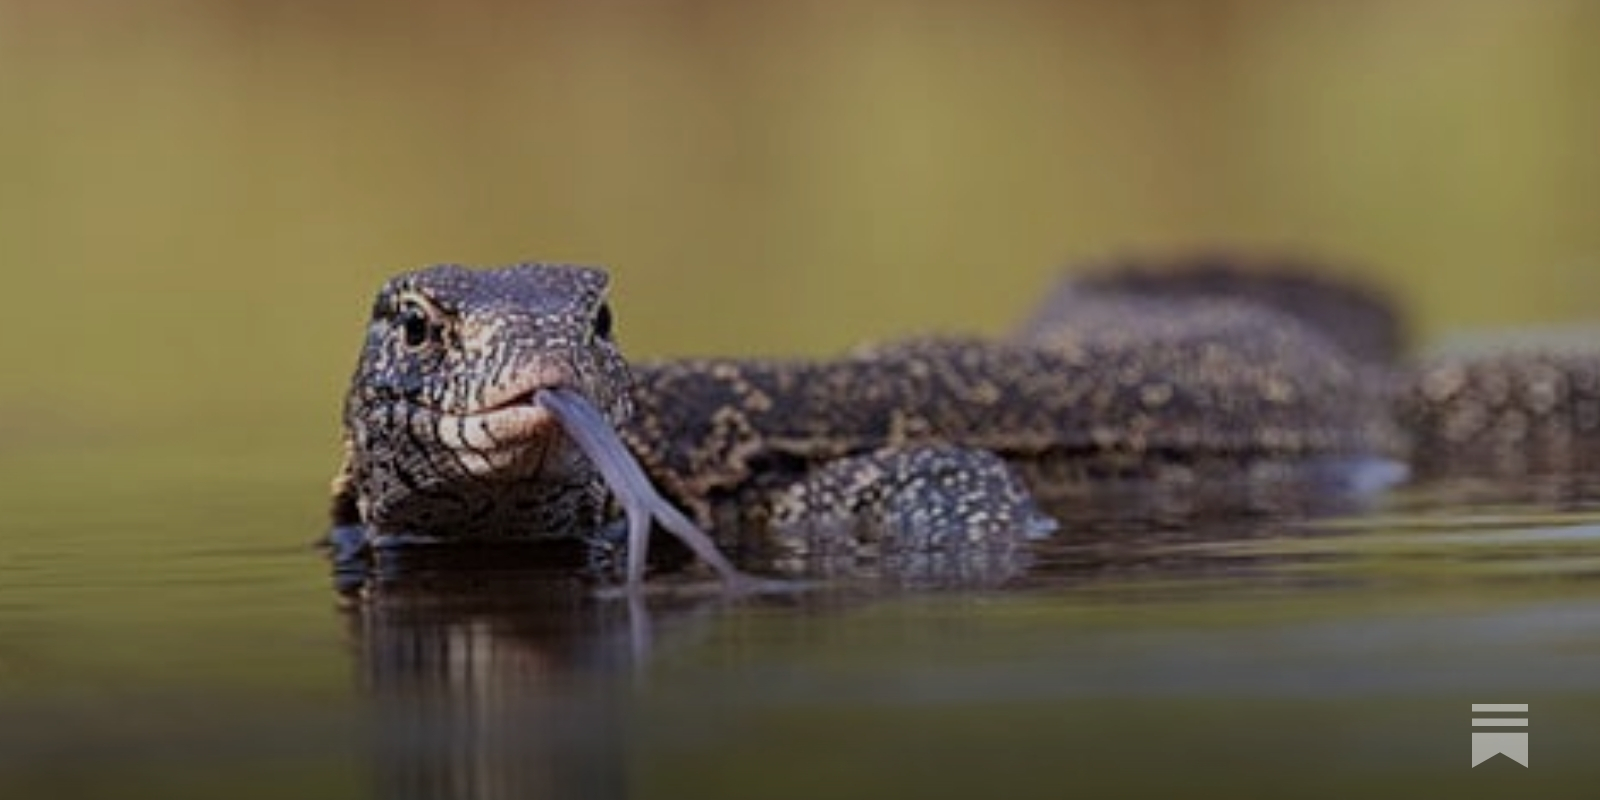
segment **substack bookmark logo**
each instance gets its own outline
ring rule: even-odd
[[[1473,731],[1472,736],[1472,768],[1497,755],[1503,754],[1525,767],[1529,767],[1529,735],[1525,730],[1518,732],[1485,732]],[[1528,728],[1528,718],[1524,717],[1474,717],[1472,721],[1473,727],[1507,727]],[[1472,704],[1472,713],[1528,713],[1528,704]]]

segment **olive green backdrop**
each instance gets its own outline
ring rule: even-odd
[[[0,0],[0,719],[0,793],[9,796],[355,796],[371,778],[355,643],[330,607],[326,567],[306,545],[321,532],[342,396],[374,287],[389,272],[429,262],[561,259],[613,266],[619,331],[629,353],[829,352],[859,340],[933,328],[1003,331],[1069,261],[1112,253],[1231,243],[1325,253],[1394,288],[1416,311],[1420,332],[1592,317],[1600,300],[1600,3],[1581,0],[968,0],[446,2],[275,0]],[[675,757],[677,712],[635,751],[634,780],[646,794],[712,796],[780,762],[799,787],[917,782],[937,793],[952,771],[845,774],[884,755],[878,746],[826,770],[792,757],[842,720],[868,744],[881,731],[913,731],[914,758],[955,765],[999,730],[1028,730],[994,762],[1006,771],[1085,746],[1100,760],[1159,720],[1158,754],[1215,739],[1219,715],[1259,721],[1278,749],[1284,718],[1317,720],[1307,732],[1416,730],[1412,705],[1360,705],[1116,706],[1059,749],[1030,700],[1022,720],[987,695],[944,716],[815,712],[749,701],[736,680],[693,708],[736,721],[774,707],[772,727],[740,727],[715,764]],[[884,676],[947,654],[903,645],[919,614],[889,606],[887,629],[836,618],[815,627],[778,616],[717,677],[784,654],[789,635],[819,657],[885,658]],[[1404,614],[1469,597],[1491,610],[1521,608],[1527,592],[1582,592],[1561,581],[1474,583],[1456,561],[1407,561],[1402,544],[1359,570],[1441,569],[1459,581],[1379,583],[1382,608]],[[1086,602],[1117,627],[1171,627],[1254,624],[1290,601],[1246,588],[1243,602],[1201,605],[1192,617],[1158,606]],[[960,613],[1009,634],[1071,641],[1079,602],[1067,599],[1063,620],[973,604]],[[976,663],[1034,651],[981,636],[960,655]],[[1367,595],[1312,596],[1306,604],[1365,620]],[[1188,785],[1195,761],[1171,754],[1174,771],[1139,769],[1139,776]],[[1552,640],[1507,639],[1541,649],[1530,665],[1560,664]],[[1374,778],[1339,774],[1326,785],[1349,796]],[[1526,565],[1582,574],[1582,554]],[[1557,688],[1574,721],[1585,697]],[[869,671],[838,673],[840,686],[870,683]]]
[[[127,445],[154,447],[148,465],[183,470],[187,453],[234,460],[234,469],[268,461],[297,476],[331,460],[339,400],[372,289],[387,272],[432,261],[576,260],[613,266],[623,344],[635,355],[718,352],[825,352],[865,338],[936,327],[1002,330],[1070,259],[1215,242],[1294,247],[1338,257],[1393,286],[1415,305],[1422,330],[1583,317],[1594,311],[1600,272],[1600,4],[1569,0],[939,2],[886,0],[785,2],[59,2],[0,0],[0,261],[7,314],[0,342],[0,442],[45,459]]]

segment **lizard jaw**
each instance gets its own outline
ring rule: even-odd
[[[539,392],[564,386],[569,382],[571,372],[554,365],[547,365],[521,372],[515,380],[487,389],[479,407],[461,414],[448,416],[441,420],[441,441],[459,452],[475,451],[485,455],[507,449],[521,451],[535,445],[547,451],[551,440],[562,435],[561,427],[552,413],[534,400]],[[457,436],[449,437],[449,426],[443,423],[454,420]]]
[[[457,461],[470,473],[478,477],[519,476],[541,472],[563,434],[560,425],[548,410],[529,402],[503,406],[467,414],[444,416],[437,421],[438,440],[455,454]]]

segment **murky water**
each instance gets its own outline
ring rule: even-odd
[[[1028,570],[968,587],[908,591],[891,580],[845,581],[807,593],[735,599],[687,590],[654,594],[643,602],[594,599],[579,582],[502,557],[398,571],[367,603],[341,607],[313,538],[318,486],[265,471],[170,469],[89,502],[40,474],[14,503],[0,585],[0,797],[683,797],[1440,796],[1591,796],[1600,765],[1600,547],[1600,491],[1578,479],[1402,488],[1360,513],[1305,523],[1243,518],[1165,532],[1149,545],[1070,535],[1038,549]],[[1470,770],[1471,703],[1530,703],[1530,769],[1499,759]]]
[[[384,276],[430,261],[583,260],[615,267],[619,334],[630,357],[825,352],[905,332],[1010,330],[1065,262],[1137,248],[1281,242],[1340,261],[1400,293],[1425,339],[1448,328],[1591,317],[1597,284],[1600,96],[1600,3],[1475,3],[1151,3],[701,3],[145,2],[89,4],[0,1],[0,255],[9,302],[0,358],[0,798],[563,797],[1589,796],[1597,785],[1597,598],[1596,485],[1570,480],[1405,489],[1375,507],[1302,526],[1239,518],[1108,544],[1069,535],[1041,548],[1032,567],[929,591],[888,580],[764,598],[652,597],[644,608],[589,599],[581,587],[501,561],[407,574],[365,607],[340,608],[318,551],[339,406],[373,290]],[[1472,702],[1530,702],[1532,766],[1468,765]]]

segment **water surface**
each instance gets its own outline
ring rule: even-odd
[[[598,599],[572,575],[505,558],[397,572],[364,603],[340,603],[314,539],[320,523],[320,483],[267,465],[198,463],[139,448],[95,462],[7,462],[7,547],[0,561],[0,797],[714,797],[1243,796],[1589,796],[1595,780],[1600,715],[1600,508],[1590,481],[1573,479],[1402,487],[1362,510],[1308,522],[1245,517],[1114,543],[1072,532],[1037,549],[1030,567],[963,586],[909,589],[892,579],[841,581],[807,593],[735,599],[698,591],[660,592],[639,603]],[[1530,702],[1532,768],[1502,759],[1468,770],[1471,702]],[[126,477],[91,499],[67,479],[75,470]]]

